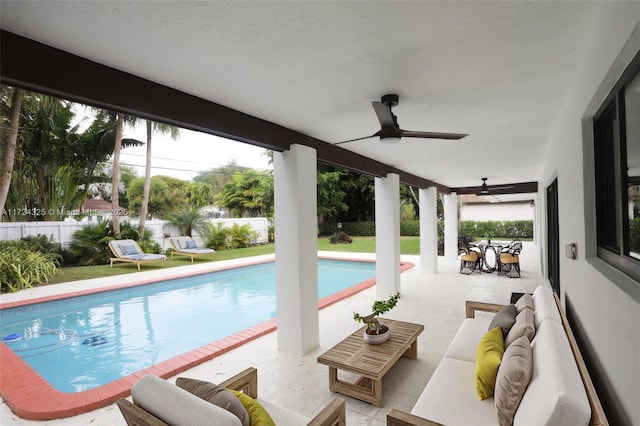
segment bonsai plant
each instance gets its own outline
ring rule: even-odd
[[[354,321],[365,323],[366,327],[364,333],[365,342],[376,344],[382,343],[389,339],[390,336],[388,327],[383,324],[380,324],[376,317],[384,313],[389,311],[395,307],[400,296],[400,292],[392,295],[386,300],[376,300],[372,305],[372,313],[363,317],[354,311]]]

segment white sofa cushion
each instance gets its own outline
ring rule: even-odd
[[[132,395],[134,403],[166,423],[174,425],[187,424],[191,426],[202,426],[214,424],[218,426],[242,426],[240,420],[233,414],[190,393],[156,376],[146,375],[139,380],[132,388]]]
[[[412,410],[412,414],[446,425],[493,425],[497,424],[495,405],[493,397],[480,401],[475,390],[475,363],[448,358],[443,358]]]
[[[478,344],[483,335],[487,332],[492,317],[484,317],[482,318],[469,318],[465,319],[455,335],[444,356],[446,358],[450,358],[475,363]]]
[[[585,390],[562,324],[550,319],[543,321],[537,329],[532,343],[533,357],[533,372],[531,380],[514,417],[514,426],[521,425],[587,425],[590,419],[591,411]]]
[[[538,328],[544,319],[552,319],[561,324],[561,319],[554,297],[553,292],[550,287],[541,285],[537,287],[533,294],[535,327]]]
[[[258,398],[256,401],[260,403],[270,415],[276,425],[298,426],[305,426],[312,420],[300,414],[280,406],[276,405],[264,400]]]

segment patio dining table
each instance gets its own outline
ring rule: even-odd
[[[481,250],[483,265],[483,272],[493,273],[497,269],[498,265],[498,260],[499,256],[502,251],[503,247],[505,247],[509,244],[504,242],[488,241],[484,240],[473,244]]]

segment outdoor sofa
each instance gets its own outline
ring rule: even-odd
[[[532,296],[526,294],[513,305],[503,305],[466,301],[466,318],[410,413],[391,408],[387,416],[387,425],[394,426],[421,425],[536,425],[608,425],[607,420],[557,295],[549,287],[539,286]],[[480,401],[476,373],[483,377],[487,344],[491,336],[498,336],[495,342],[509,343],[501,359],[496,360],[499,365],[495,379],[495,395]],[[510,312],[514,312],[516,320],[509,326]],[[496,313],[492,316],[482,312],[476,319],[476,311]]]
[[[262,409],[266,410],[275,425],[295,426],[300,425],[325,426],[344,426],[346,415],[345,401],[340,398],[333,398],[314,418],[309,418],[287,409],[258,398],[257,368],[249,368],[218,385],[193,379],[179,378],[174,385],[156,376],[148,375],[141,378],[132,388],[132,402],[124,398],[120,399],[117,404],[129,426],[152,426],[185,425],[193,426],[210,425],[223,426],[257,424],[265,424]],[[238,400],[244,401],[240,404],[248,408],[247,412],[238,412]],[[237,391],[237,395],[229,395],[226,389]]]
[[[114,262],[120,262],[135,263],[139,271],[141,263],[154,262],[160,261],[163,267],[166,259],[166,256],[162,254],[148,254],[144,252],[136,241],[131,239],[125,239],[121,240],[113,240],[109,242],[109,246],[114,256],[110,258],[110,266],[112,267]]]

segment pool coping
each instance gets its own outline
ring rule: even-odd
[[[0,394],[12,412],[23,419],[32,420],[49,420],[69,417],[92,411],[114,403],[119,399],[130,395],[131,388],[139,379],[148,374],[152,374],[167,379],[212,359],[240,346],[276,330],[277,320],[271,319],[162,362],[92,389],[79,392],[60,392],[54,388],[4,343],[0,344]],[[142,285],[158,282],[157,277],[133,282],[30,299],[0,304],[0,309],[4,309],[30,305]],[[319,310],[324,308],[373,286],[377,282],[375,277],[319,300]],[[223,266],[209,272],[214,272],[272,262],[272,258],[235,265]],[[367,262],[374,262],[376,260],[323,256],[318,259],[325,259]],[[401,260],[400,273],[412,268],[416,265]],[[206,271],[195,271],[179,276],[185,277],[207,273]]]

